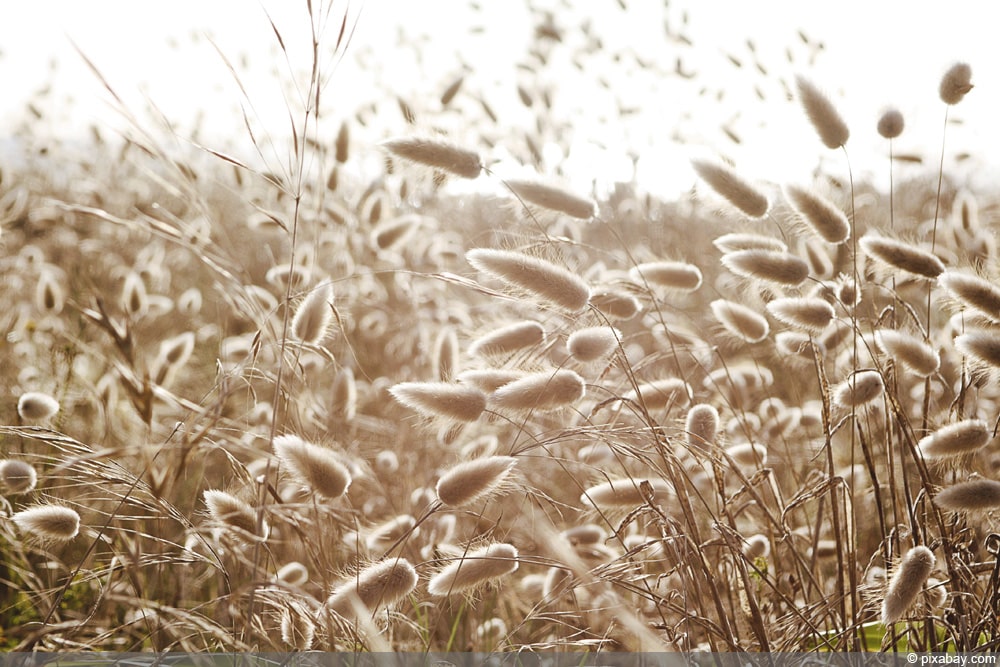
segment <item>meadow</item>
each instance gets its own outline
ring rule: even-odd
[[[0,397],[0,645],[6,651],[988,651],[997,647],[1000,481],[996,481],[1000,323],[995,192],[976,192],[937,164],[912,165],[891,152],[906,120],[891,109],[867,127],[848,127],[809,71],[787,81],[791,100],[833,161],[848,162],[851,132],[882,135],[894,178],[889,190],[816,171],[796,183],[760,183],[723,159],[695,159],[696,190],[666,201],[628,182],[602,193],[552,170],[545,147],[567,140],[545,89],[520,88],[519,103],[537,117],[537,134],[505,139],[487,131],[494,111],[461,76],[421,103],[389,98],[398,131],[375,137],[365,111],[328,119],[322,97],[331,56],[349,49],[350,25],[309,4],[314,40],[285,144],[270,144],[248,116],[242,120],[257,163],[141,121],[126,108],[120,141],[96,127],[86,149],[23,135],[24,158],[1,166],[3,365],[9,375]],[[944,117],[974,89],[970,66],[958,63],[929,84]],[[536,68],[559,56],[559,31],[543,21],[537,31]],[[534,178],[502,178],[490,167],[501,152],[536,170]],[[93,65],[96,83],[113,102],[116,87]],[[437,118],[462,131],[436,132]]]

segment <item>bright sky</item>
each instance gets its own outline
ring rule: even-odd
[[[333,116],[349,116],[357,105],[375,101],[395,108],[390,92],[427,109],[463,69],[501,115],[501,128],[483,127],[483,116],[448,119],[449,127],[459,134],[494,133],[500,143],[532,118],[517,101],[514,85],[553,85],[558,97],[555,111],[573,138],[571,156],[557,156],[569,179],[582,182],[628,176],[628,152],[639,155],[639,178],[651,191],[685,189],[692,181],[687,161],[692,154],[719,154],[732,158],[740,172],[751,178],[776,181],[806,180],[822,158],[825,169],[837,171],[843,157],[821,147],[796,104],[786,99],[779,81],[802,71],[830,93],[853,131],[848,147],[855,173],[884,172],[886,145],[873,128],[884,105],[897,104],[908,124],[896,152],[921,152],[933,164],[939,155],[944,107],[936,95],[940,76],[951,63],[962,59],[972,64],[975,90],[950,113],[957,123],[948,129],[948,153],[973,152],[994,168],[997,164],[1000,64],[994,44],[1000,9],[978,0],[948,2],[845,0],[832,4],[789,0],[671,0],[667,9],[652,0],[625,0],[629,11],[621,11],[617,0],[541,0],[535,4],[556,6],[555,23],[565,29],[564,45],[581,47],[588,41],[579,28],[588,19],[603,45],[602,57],[586,57],[583,72],[563,62],[531,74],[516,68],[533,41],[529,12],[521,3],[480,0],[483,9],[472,11],[466,1],[353,0],[348,11],[361,17],[353,44],[324,92]],[[208,34],[240,73],[261,126],[282,134],[288,127],[287,103],[273,76],[254,77],[254,73],[289,73],[265,14],[267,9],[290,49],[292,68],[301,76],[308,62],[305,2],[225,0],[148,3],[129,0],[60,1],[17,4],[0,26],[0,123],[12,128],[29,98],[48,87],[51,95],[33,102],[46,115],[37,125],[59,136],[73,136],[94,122],[109,135],[124,125],[109,109],[107,94],[70,45],[75,41],[134,110],[144,109],[143,94],[179,128],[200,125],[202,142],[215,145],[222,136],[244,137],[238,107],[240,92]],[[384,116],[382,130],[390,135],[408,132],[398,113]],[[758,73],[746,40],[751,39],[768,76]],[[348,3],[335,0],[330,23],[337,24]],[[724,136],[722,124],[742,138],[739,147]],[[615,98],[631,110],[618,117]],[[694,79],[675,76],[678,67]],[[340,118],[327,129],[335,134]],[[744,63],[738,69],[728,55]]]

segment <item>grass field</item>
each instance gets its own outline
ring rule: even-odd
[[[349,47],[350,26],[316,7],[316,46],[284,141],[244,120],[246,158],[146,123],[126,107],[122,141],[98,127],[86,147],[21,134],[21,154],[0,173],[0,312],[6,332],[0,356],[9,378],[0,392],[0,646],[9,651],[762,651],[991,650],[997,646],[1000,481],[996,481],[1000,323],[996,192],[978,192],[951,172],[946,134],[939,169],[890,158],[868,170],[896,170],[890,190],[817,171],[787,185],[758,182],[723,160],[696,160],[697,190],[668,202],[628,182],[603,192],[560,175],[548,156],[572,133],[546,102],[547,89],[519,89],[519,103],[536,117],[536,134],[504,138],[490,131],[492,110],[461,77],[421,103],[390,98],[399,131],[377,137],[366,110],[333,119],[322,113],[328,63]],[[848,166],[851,133],[883,136],[888,157],[905,119],[889,112],[866,127],[849,127],[806,71],[785,83],[831,163]],[[958,64],[938,83],[942,120],[971,90],[971,71]],[[536,67],[561,56],[557,28],[538,25]],[[536,176],[503,180],[491,167],[500,154],[534,169]],[[435,132],[437,119],[462,131]]]

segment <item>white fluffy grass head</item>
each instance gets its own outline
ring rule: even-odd
[[[71,508],[55,504],[46,504],[30,507],[13,514],[10,518],[28,540],[46,542],[63,542],[75,538],[79,532],[81,519],[78,513]]]
[[[482,169],[482,161],[477,153],[440,140],[411,137],[386,140],[380,145],[392,154],[403,159],[439,169],[463,178],[474,179],[478,177]]]
[[[825,300],[813,297],[787,297],[772,300],[767,304],[766,308],[775,318],[788,325],[812,334],[820,334],[832,320],[835,313],[833,307]]]
[[[710,302],[710,308],[714,316],[730,334],[748,343],[756,343],[764,340],[769,335],[769,324],[765,317],[746,306],[735,302],[723,299],[719,299]]]
[[[587,307],[590,297],[590,289],[587,283],[576,274],[549,261],[520,252],[486,248],[479,248],[466,252],[466,260],[476,269],[493,276],[509,286],[514,287],[530,295],[570,313],[577,313]]]
[[[909,550],[894,569],[881,608],[881,619],[883,624],[888,625],[901,619],[906,614],[916,601],[935,564],[936,560],[931,550],[923,546],[918,546]]]
[[[542,345],[545,341],[545,331],[541,324],[532,320],[516,322],[499,328],[474,340],[469,347],[469,353],[476,356],[494,357],[508,355],[520,350]]]
[[[366,567],[349,579],[343,582],[332,591],[325,604],[326,608],[347,619],[357,618],[365,613],[372,614],[383,608],[393,605],[402,600],[413,591],[418,582],[418,576],[412,564],[404,558],[388,558]]]
[[[791,206],[818,236],[828,243],[839,244],[847,240],[850,235],[850,224],[846,215],[836,206],[810,189],[796,185],[789,184],[785,186],[784,193]]]
[[[595,214],[596,206],[592,200],[573,193],[561,188],[533,181],[516,179],[512,180],[508,179],[504,181],[511,191],[526,202],[579,219],[590,219]]]
[[[221,526],[229,529],[236,530],[236,536],[243,537],[261,538],[267,536],[269,529],[266,521],[263,522],[258,530],[257,511],[247,503],[228,492],[214,489],[208,489],[203,492],[203,498],[212,519]]]
[[[37,473],[32,465],[24,461],[15,459],[0,460],[0,481],[7,492],[16,494],[29,492],[34,489],[37,483]]]
[[[958,512],[980,512],[1000,509],[1000,482],[988,479],[976,479],[951,485],[938,492],[934,499],[934,504],[943,509]]]
[[[19,397],[17,407],[18,414],[23,420],[32,422],[43,421],[52,417],[59,411],[59,403],[50,395],[40,392],[29,391],[24,393]]]
[[[571,405],[585,397],[585,384],[583,378],[575,372],[567,369],[560,369],[552,371],[543,371],[529,374],[499,388],[489,396],[489,405],[493,408],[506,410],[527,411],[543,411],[554,410]]]
[[[307,442],[295,435],[282,435],[274,438],[274,453],[290,471],[294,478],[318,495],[327,499],[335,499],[345,494],[350,486],[351,478],[349,471],[338,459],[337,455],[329,449]]]
[[[650,411],[659,411],[679,407],[685,407],[689,405],[693,395],[691,387],[685,382],[678,378],[665,378],[658,380],[639,383],[636,388],[629,391],[621,396],[624,401],[640,404]]]
[[[748,279],[765,281],[785,286],[795,287],[804,282],[809,276],[809,266],[804,260],[789,253],[769,250],[751,249],[737,251],[724,254],[721,259],[723,266],[733,273]]]
[[[874,370],[861,370],[851,374],[849,377],[833,388],[832,393],[833,400],[836,404],[846,408],[858,408],[869,404],[877,400],[884,394],[884,382],[880,373]]]
[[[981,330],[970,331],[956,337],[954,343],[957,350],[963,354],[972,357],[988,367],[994,369],[1000,368],[1000,332]]]
[[[517,461],[513,456],[490,456],[460,463],[448,470],[439,480],[436,486],[437,496],[445,506],[458,508],[482,501],[494,495],[502,489]]]
[[[332,304],[333,300],[333,288],[329,282],[324,282],[312,289],[302,301],[296,310],[292,319],[290,332],[293,339],[308,345],[319,345],[328,334],[333,318]]]
[[[870,233],[859,239],[859,243],[866,254],[889,267],[901,270],[919,276],[932,279],[936,278],[945,270],[945,266],[937,256],[916,246],[897,240]]]
[[[883,329],[875,332],[875,339],[879,348],[913,373],[921,377],[927,377],[936,373],[940,365],[940,358],[938,352],[921,339],[897,330]]]
[[[759,218],[765,216],[770,206],[768,198],[763,192],[744,179],[731,168],[719,162],[701,159],[695,159],[690,162],[698,175],[714,191],[743,213],[752,218]]]
[[[690,263],[671,261],[656,261],[639,264],[631,268],[629,272],[630,279],[637,284],[664,287],[680,291],[695,291],[702,285],[702,273],[698,267]]]
[[[924,457],[934,459],[955,457],[973,453],[982,448],[990,441],[991,435],[986,422],[976,419],[967,419],[947,425],[926,436],[919,441],[918,448]]]
[[[580,502],[588,506],[596,508],[613,508],[636,507],[645,503],[648,499],[655,503],[662,503],[675,497],[673,488],[667,481],[660,478],[635,478],[627,477],[607,481],[587,488],[581,495]]]
[[[432,596],[439,597],[470,591],[488,582],[510,574],[518,569],[518,551],[513,545],[505,543],[493,543],[461,555],[431,578],[428,583],[428,591]]]
[[[611,320],[628,320],[634,318],[641,310],[641,305],[636,297],[624,291],[608,287],[598,286],[593,289],[590,300],[590,304]]]
[[[939,94],[942,101],[949,105],[953,105],[959,103],[968,92],[972,90],[973,86],[971,82],[971,66],[963,62],[957,62],[948,69],[943,76],[939,88]]]
[[[708,452],[714,447],[718,433],[720,420],[719,412],[714,406],[702,403],[692,406],[688,411],[685,422],[686,439],[689,449],[696,452]]]
[[[981,277],[960,271],[951,270],[942,272],[938,277],[938,283],[943,287],[960,303],[964,306],[974,309],[994,321],[1000,321],[1000,288]]]
[[[567,348],[571,356],[575,359],[584,363],[605,359],[614,352],[622,338],[621,332],[614,328],[606,326],[596,326],[576,330],[567,338]]]
[[[809,120],[819,136],[822,142],[827,148],[834,149],[844,146],[849,138],[849,130],[843,119],[827,96],[809,80],[800,75],[796,77],[796,82],[799,99]]]
[[[440,418],[462,422],[475,422],[485,409],[487,404],[486,395],[476,387],[461,383],[431,382],[403,382],[395,385],[389,389],[392,396],[402,404],[427,417]]]

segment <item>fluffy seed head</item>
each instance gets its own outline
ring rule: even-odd
[[[245,534],[260,536],[258,532],[256,512],[250,505],[229,493],[220,490],[208,489],[203,492],[203,498],[213,520],[228,527],[237,529]],[[262,526],[262,534],[266,536],[268,529],[266,521]]]
[[[345,366],[335,376],[330,396],[330,407],[331,413],[349,421],[353,420],[357,411],[357,389],[353,369]]]
[[[934,503],[943,509],[954,511],[986,511],[1000,508],[1000,482],[987,479],[977,479],[952,485],[939,492],[934,499]]]
[[[698,267],[690,263],[667,261],[659,261],[640,264],[630,269],[629,274],[632,281],[640,285],[650,284],[685,291],[693,291],[700,287],[702,280],[702,273]]]
[[[647,493],[653,502],[662,502],[672,499],[674,495],[673,489],[668,482],[660,478],[641,479],[637,478],[625,478],[609,481],[590,487],[583,492],[580,498],[581,503],[594,507],[635,507],[646,502]]]
[[[920,377],[927,377],[935,373],[940,365],[940,359],[938,353],[929,345],[917,337],[895,330],[882,329],[875,332],[875,339],[878,346],[887,354]]]
[[[704,452],[709,450],[714,444],[718,433],[720,417],[716,407],[706,404],[697,404],[690,408],[686,417],[685,428],[688,447],[693,450]]]
[[[877,126],[878,133],[884,138],[891,139],[898,137],[902,132],[904,128],[904,119],[902,114],[898,109],[890,108],[883,113],[879,119]]]
[[[909,244],[896,240],[872,234],[867,234],[858,241],[866,254],[891,267],[903,270],[913,274],[929,278],[937,278],[945,269],[944,264],[936,255]]]
[[[590,296],[590,289],[586,282],[577,275],[562,267],[542,259],[518,252],[484,248],[470,250],[466,254],[466,259],[476,269],[492,275],[508,285],[521,289],[568,312],[575,313],[583,310],[587,306]]]
[[[75,510],[60,505],[46,504],[28,508],[15,513],[10,518],[27,538],[42,541],[67,541],[77,536],[80,526],[80,516]]]
[[[746,278],[762,280],[788,286],[798,286],[808,278],[809,272],[808,263],[790,253],[765,250],[743,250],[729,253],[722,256],[721,261],[724,266],[732,272]]]
[[[525,201],[536,205],[580,219],[588,219],[593,217],[596,207],[593,201],[559,188],[531,181],[521,180],[507,180],[506,185],[518,196]]]
[[[290,586],[302,586],[309,580],[309,572],[305,565],[297,561],[292,561],[282,566],[276,573],[275,578],[279,581]]]
[[[977,276],[959,271],[950,270],[942,272],[938,277],[939,284],[964,305],[980,312],[995,321],[1000,321],[1000,289],[988,281]]]
[[[26,392],[19,397],[17,408],[18,414],[23,420],[30,421],[42,421],[50,418],[58,412],[59,408],[59,403],[52,397],[47,394],[39,392]]]
[[[415,214],[408,214],[379,222],[372,231],[370,236],[371,244],[376,249],[385,251],[400,248],[417,232],[423,221],[422,216]]]
[[[711,301],[710,307],[715,318],[733,335],[749,343],[756,343],[765,339],[769,332],[769,325],[766,318],[749,308],[740,304],[722,299]]]
[[[501,487],[516,463],[516,458],[507,456],[491,456],[461,463],[451,468],[439,480],[436,487],[438,498],[447,506],[454,508],[462,507],[486,499]]]
[[[621,339],[621,333],[615,328],[604,326],[597,326],[577,330],[568,337],[567,348],[570,354],[580,362],[589,362],[607,358],[614,350]]]
[[[541,345],[545,340],[545,331],[541,324],[535,321],[527,320],[502,327],[473,341],[469,348],[469,353],[476,356],[503,356],[530,347]]]
[[[453,327],[448,326],[441,329],[434,343],[431,361],[432,375],[441,381],[449,381],[454,379],[458,372],[460,351],[456,332]]]
[[[34,468],[27,462],[15,459],[9,459],[0,461],[0,481],[9,493],[23,493],[28,492],[35,488],[37,481],[37,474]]]
[[[440,597],[473,589],[489,581],[510,574],[518,569],[518,550],[508,543],[494,543],[479,549],[469,551],[447,566],[431,578],[428,584],[428,591],[431,595]]]
[[[849,130],[846,124],[828,97],[811,82],[802,76],[796,76],[796,82],[800,101],[809,120],[820,137],[822,142],[827,148],[835,149],[845,145],[849,138]]]
[[[634,402],[644,405],[647,410],[656,411],[674,407],[684,407],[689,404],[692,396],[691,386],[679,378],[666,378],[655,381],[640,383],[637,388],[627,392],[622,396],[623,400]]]
[[[297,480],[308,487],[319,496],[329,499],[336,499],[346,493],[352,479],[348,470],[337,458],[331,450],[305,441],[294,435],[282,435],[274,438],[274,452]]]
[[[729,233],[714,239],[713,244],[718,249],[724,253],[728,253],[743,250],[751,250],[755,249],[782,252],[787,251],[787,245],[778,239],[753,233]]]
[[[766,464],[767,460],[767,449],[764,445],[756,443],[745,442],[729,446],[725,450],[725,454],[734,464],[740,468],[754,468]]]
[[[581,376],[571,370],[562,369],[554,371],[545,371],[529,374],[499,388],[488,398],[492,406],[500,409],[545,411],[561,408],[581,400],[585,394],[585,383]]]
[[[808,189],[795,185],[786,185],[784,189],[785,196],[795,210],[824,241],[833,244],[838,244],[847,240],[850,235],[850,225],[846,215],[829,201]]]
[[[811,333],[818,334],[823,331],[834,317],[834,309],[829,303],[820,298],[800,297],[777,298],[768,303],[766,308],[774,317],[784,323]]]
[[[442,141],[419,138],[398,138],[382,142],[381,146],[394,155],[403,159],[443,170],[459,177],[474,179],[478,177],[482,168],[482,163],[478,154],[474,152]]]
[[[373,564],[363,569],[355,576],[336,587],[328,598],[325,604],[326,608],[345,618],[355,618],[357,605],[372,613],[382,608],[392,605],[406,597],[416,587],[418,580],[417,573],[409,561],[403,558],[391,558]]]
[[[973,87],[971,80],[971,67],[966,63],[960,62],[952,65],[943,76],[939,88],[939,94],[942,101],[949,105],[954,105],[961,101],[964,97]]]
[[[1000,369],[1000,335],[994,332],[986,330],[969,331],[954,338],[954,345],[961,353],[975,358],[989,366]]]
[[[718,194],[748,216],[754,218],[764,217],[769,208],[769,202],[766,195],[741,177],[732,169],[720,163],[706,160],[696,159],[690,161],[697,174]]]
[[[611,319],[628,320],[636,316],[641,311],[641,305],[635,297],[627,293],[604,287],[596,287],[591,294],[590,303],[602,313]]]
[[[856,371],[848,378],[833,388],[833,399],[835,403],[845,408],[860,407],[877,400],[882,394],[884,389],[884,383],[880,373],[873,370]]]
[[[990,433],[986,422],[975,419],[968,419],[945,426],[920,440],[918,447],[923,455],[928,458],[941,458],[959,456],[977,451],[986,445],[990,439]]]
[[[756,534],[747,538],[743,549],[744,555],[752,561],[758,558],[767,558],[770,552],[770,542],[766,536],[762,534]]]
[[[281,640],[288,646],[299,651],[308,651],[312,646],[315,640],[316,627],[307,610],[297,603],[291,603],[282,608],[280,619]]]
[[[935,558],[931,550],[923,546],[918,546],[909,550],[897,566],[890,580],[882,606],[882,623],[886,625],[896,622],[906,613],[916,600],[931,572],[935,563]]]
[[[294,339],[310,345],[319,344],[326,336],[333,318],[333,311],[331,306],[333,298],[333,291],[332,286],[328,281],[314,288],[301,303],[294,314],[291,325],[291,334]]]
[[[405,382],[393,386],[389,390],[393,397],[402,404],[428,417],[440,417],[465,422],[475,422],[486,408],[486,395],[476,387],[462,384],[439,382]]]

